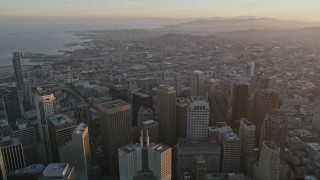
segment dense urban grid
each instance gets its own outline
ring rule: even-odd
[[[320,179],[320,102],[319,29],[303,29],[286,31],[248,30],[218,33],[192,32],[179,32],[166,29],[130,30],[84,31],[71,32],[82,38],[84,42],[66,44],[66,46],[83,46],[72,51],[63,51],[63,55],[48,55],[33,53],[12,52],[13,75],[3,70],[1,74],[0,95],[0,157],[1,179],[43,179],[92,180],[109,179],[132,180],[249,180]],[[43,65],[22,67],[20,62],[29,57],[33,61],[43,62]]]

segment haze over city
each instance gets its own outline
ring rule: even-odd
[[[0,180],[299,180],[320,180],[320,0],[0,0]]]

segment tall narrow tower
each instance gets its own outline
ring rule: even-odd
[[[104,165],[107,169],[107,173],[112,176],[117,176],[119,173],[118,148],[130,143],[131,141],[131,106],[127,103],[122,100],[117,100],[109,102],[103,103],[98,105],[100,120],[101,142],[103,155]]]
[[[20,105],[20,110],[22,115],[22,117],[24,112],[23,101],[27,100],[27,96],[25,91],[25,87],[24,85],[22,69],[21,62],[21,53],[19,52],[13,52],[13,59],[12,59],[14,71],[16,81],[17,85],[19,101]]]
[[[209,104],[203,96],[193,96],[189,99],[188,103],[187,118],[187,139],[190,141],[194,140],[197,141],[204,141],[207,139],[208,135],[207,129],[209,128],[209,115],[210,111]]]
[[[88,128],[86,124],[81,122],[74,130],[70,139],[63,145],[59,148],[60,160],[61,162],[65,162],[70,164],[70,165],[74,166],[77,172],[76,174],[76,178],[80,180],[89,180],[91,176],[91,161],[90,144],[89,137]]]
[[[157,92],[158,104],[158,111],[159,131],[160,136],[159,140],[162,144],[163,143],[172,147],[176,144],[176,107],[175,103],[176,99],[176,92],[175,88],[163,85],[158,88]]]
[[[203,73],[204,72],[202,72],[198,70],[195,71],[194,70],[191,76],[190,92],[192,96],[205,96],[205,90],[204,83],[205,77]]]
[[[43,161],[46,162],[51,162],[52,160],[49,135],[48,124],[48,118],[53,115],[57,113],[57,109],[54,94],[49,92],[39,92],[34,96],[35,108],[36,106],[37,117],[39,132],[40,139],[42,147],[43,155]]]

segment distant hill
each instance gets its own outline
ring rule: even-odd
[[[175,25],[169,25],[162,28],[162,30],[169,31],[197,32],[220,32],[235,31],[253,29],[258,29],[279,30],[298,29],[312,27],[316,26],[320,26],[320,23],[309,23],[301,21],[293,20],[283,20],[271,18],[252,18],[240,17],[242,18],[236,17],[238,18],[228,18],[230,19],[223,18],[219,18],[199,19],[192,21]]]

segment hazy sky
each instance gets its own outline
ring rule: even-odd
[[[312,21],[320,21],[320,0],[0,0],[0,16],[92,16],[115,17],[168,17],[177,18],[203,17],[226,16],[246,16],[246,15],[275,17],[289,19],[296,19]]]

